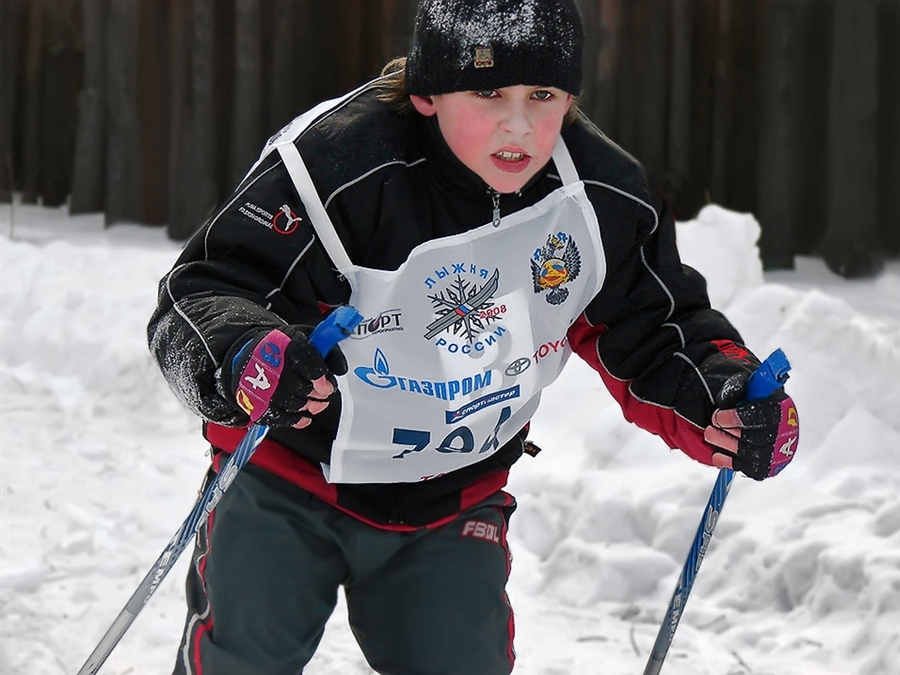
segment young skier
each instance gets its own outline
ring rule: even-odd
[[[371,668],[382,674],[507,674],[513,669],[513,616],[505,592],[510,562],[506,534],[515,499],[503,491],[511,465],[529,450],[526,434],[542,389],[554,381],[573,350],[597,371],[629,419],[702,463],[732,467],[761,481],[791,461],[798,432],[794,403],[783,393],[742,405],[744,384],[759,362],[726,319],[710,307],[703,278],[678,260],[672,215],[640,165],[595,128],[572,104],[582,82],[582,25],[573,0],[422,0],[408,57],[388,65],[386,74],[339,99],[320,104],[275,134],[236,191],[193,239],[160,286],[159,305],[149,324],[149,347],[176,393],[200,417],[213,451],[213,472],[238,444],[251,420],[272,430],[199,531],[187,586],[188,616],[174,672],[219,675],[299,674],[314,653],[343,585],[351,628]],[[306,338],[330,309],[347,303],[366,317],[355,333],[323,359]]]

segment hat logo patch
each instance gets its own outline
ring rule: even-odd
[[[490,68],[494,66],[493,47],[475,47],[473,61],[475,68]]]

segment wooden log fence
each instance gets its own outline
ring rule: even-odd
[[[1,0],[0,13],[0,201],[10,201],[16,192],[25,203],[67,204],[71,213],[104,212],[107,224],[127,222],[166,226],[173,240],[187,239],[242,177],[267,137],[309,106],[342,93],[376,75],[387,60],[408,51],[416,0]],[[606,134],[643,162],[663,188],[678,219],[692,218],[706,202],[754,213],[763,226],[762,257],[768,268],[789,268],[796,254],[821,255],[834,271],[849,277],[875,273],[883,257],[900,255],[900,217],[894,196],[900,189],[900,0],[578,0],[586,26],[585,90],[579,104]]]

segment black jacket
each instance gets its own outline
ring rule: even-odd
[[[600,373],[629,418],[700,461],[709,462],[710,452],[701,437],[713,409],[713,397],[725,377],[750,366],[741,361],[722,360],[723,346],[741,338],[723,316],[710,308],[703,277],[679,262],[671,213],[639,164],[581,116],[562,133],[598,217],[607,265],[605,284],[567,335],[574,350]],[[266,156],[190,243],[160,285],[159,302],[148,328],[150,349],[180,400],[205,420],[207,435],[220,450],[231,451],[241,433],[226,431],[249,421],[217,376],[230,351],[260,329],[291,324],[315,325],[327,309],[348,302],[349,286],[334,270],[317,237],[277,152]],[[419,243],[471,229],[492,220],[495,194],[456,158],[443,141],[434,118],[401,112],[377,99],[378,83],[372,83],[314,121],[295,141],[352,262],[372,268],[395,270]],[[319,495],[375,524],[422,525],[440,520],[464,508],[467,489],[480,481],[494,489],[505,483],[506,471],[521,454],[525,432],[482,462],[434,480],[412,484],[317,486]],[[334,403],[306,429],[272,429],[266,443],[282,458],[268,463],[277,473],[285,457],[301,457],[315,466],[328,460],[340,408]],[[562,185],[552,162],[519,192],[499,196],[499,210],[503,216],[535,203]],[[303,220],[287,221],[287,210]],[[290,470],[280,473],[302,484]]]

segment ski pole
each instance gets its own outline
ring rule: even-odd
[[[268,433],[268,427],[259,423],[253,424],[216,476],[205,489],[188,516],[139,585],[80,670],[77,675],[94,675],[100,668],[195,535],[205,517],[210,513]],[[324,357],[338,342],[350,335],[363,318],[353,307],[339,307],[321,322],[311,334],[309,340]]]
[[[719,472],[685,562],[679,579],[660,628],[643,675],[659,675],[667,654],[701,563],[704,557],[734,477],[733,469],[722,468]],[[782,351],[778,349],[769,356],[751,376],[747,383],[745,400],[754,400],[768,397],[785,383],[789,376],[790,364]]]

